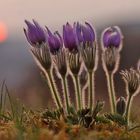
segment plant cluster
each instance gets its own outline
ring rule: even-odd
[[[120,72],[121,75],[126,85],[127,98],[121,97],[118,99],[116,99],[114,76],[118,69],[120,61],[120,53],[122,49],[123,45],[123,36],[119,27],[115,26],[106,28],[102,33],[101,37],[102,59],[103,68],[105,72],[107,81],[109,98],[110,100],[110,113],[99,115],[100,111],[103,109],[104,103],[103,101],[99,101],[95,102],[95,76],[98,66],[99,54],[98,56],[99,51],[96,33],[94,28],[88,23],[82,24],[76,21],[72,26],[67,22],[63,27],[63,35],[61,36],[58,31],[52,33],[48,27],[41,27],[37,21],[33,20],[33,23],[25,20],[27,27],[24,31],[26,37],[30,45],[30,51],[37,64],[46,77],[48,84],[50,88],[50,92],[57,109],[54,111],[48,110],[43,113],[42,117],[46,119],[49,122],[53,120],[58,120],[62,117],[67,123],[74,124],[79,124],[85,127],[92,127],[94,124],[101,123],[117,122],[119,125],[124,125],[129,130],[131,106],[133,99],[140,91],[140,66],[139,62],[137,68],[130,68],[130,70],[124,70]],[[60,77],[63,89],[63,94],[64,100],[61,99],[57,87],[57,83],[54,78],[53,69],[55,69],[59,77]],[[74,106],[70,97],[71,93],[70,87],[68,84],[68,74],[72,77],[74,85],[75,91],[75,95],[76,107]],[[87,78],[85,85],[81,85],[80,79],[81,73],[85,70]],[[88,103],[85,103],[85,98],[88,94]],[[88,93],[86,93],[83,89],[88,88]]]

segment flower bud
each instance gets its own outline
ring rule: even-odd
[[[109,27],[104,30],[102,34],[102,43],[104,48],[115,47],[116,48],[120,48],[122,43],[122,38],[123,38],[119,27],[115,26],[111,27]]]
[[[72,27],[68,22],[67,24],[63,26],[63,37],[65,49],[66,47],[69,51],[74,53],[78,51],[77,39],[76,34],[74,27],[75,26]]]
[[[128,71],[129,70],[121,71],[121,73],[122,77],[126,84],[126,89],[129,96],[136,95],[140,90],[140,75],[139,71],[135,70],[132,68]]]
[[[60,35],[57,31],[53,34],[52,33],[49,29],[50,28],[45,27],[47,28],[48,36],[48,46],[49,44],[50,51],[53,55],[57,54],[62,47],[63,45],[63,41]]]
[[[79,45],[81,42],[84,46],[84,48],[86,44],[90,44],[92,47],[92,45],[95,40],[95,32],[93,28],[89,23],[85,22],[85,25],[79,24],[79,22],[75,23],[76,32]]]
[[[116,105],[116,109],[117,113],[123,116],[124,112],[125,114],[126,106],[126,101],[124,97],[120,97],[117,101]]]
[[[46,34],[43,28],[34,20],[33,21],[34,24],[33,24],[30,22],[26,20],[25,21],[25,22],[28,28],[27,31],[25,28],[24,31],[25,35],[28,41],[32,46],[41,45],[41,44],[46,42]]]

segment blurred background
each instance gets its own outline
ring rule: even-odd
[[[121,55],[120,70],[132,67],[135,67],[137,62],[140,57],[140,15],[139,17],[140,9],[140,0],[104,0],[106,1],[100,0],[40,0],[1,0],[0,5],[0,82],[6,80],[7,85],[10,91],[10,93],[19,98],[27,105],[33,107],[44,107],[52,105],[52,100],[47,85],[41,77],[39,68],[36,65],[31,55],[28,50],[29,49],[29,45],[24,35],[23,31],[23,27],[26,27],[24,20],[26,19],[30,20],[35,19],[43,26],[46,25],[53,31],[58,30],[62,34],[62,25],[67,22],[73,23],[74,21],[78,21],[84,23],[84,21],[90,22],[96,29],[98,38],[98,42],[100,42],[100,36],[103,29],[109,26],[114,25],[118,25],[122,30],[124,37],[124,46]],[[96,73],[96,99],[106,100],[106,108],[108,104],[108,96],[107,89],[106,80],[104,72],[102,68],[101,61],[99,61],[99,65],[98,70]],[[121,79],[120,75],[119,70],[115,76],[115,86],[118,98],[121,95],[126,96],[125,92],[124,83]],[[140,95],[134,100],[138,103],[133,105],[136,107],[140,105]]]

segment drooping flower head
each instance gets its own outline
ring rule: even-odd
[[[30,21],[25,20],[26,26],[27,24],[27,29],[24,28],[24,32],[27,39],[29,43],[33,46],[37,45],[38,43],[39,45],[46,42],[46,34],[44,30],[39,24],[37,24],[39,23],[34,20],[33,19],[33,23],[29,22]]]
[[[125,82],[126,86],[126,89],[129,96],[132,96],[137,94],[138,92],[139,94],[140,88],[140,75],[139,71],[136,70],[132,68],[130,70],[126,70],[122,71],[121,72],[122,77]]]
[[[115,47],[116,48],[120,48],[121,46],[123,36],[122,35],[119,27],[115,26],[111,27],[109,27],[104,30],[102,34],[102,43],[104,48]]]
[[[63,45],[63,41],[62,38],[58,32],[56,31],[53,35],[52,33],[46,26],[48,34],[48,39],[47,37],[48,41],[48,44],[50,48],[50,52],[53,54],[56,54],[60,49],[60,47],[61,49]]]
[[[63,25],[63,38],[65,47],[68,48],[69,51],[72,52],[76,52],[78,50],[77,39],[76,33],[74,28],[74,24],[73,27],[67,22],[66,25]]]
[[[93,28],[89,23],[85,22],[85,25],[79,24],[79,23],[78,21],[75,25],[76,29],[76,32],[79,45],[81,43],[85,44],[88,43],[92,44],[95,40],[95,32]]]

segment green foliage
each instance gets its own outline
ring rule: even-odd
[[[91,109],[87,108],[80,110],[76,111],[74,107],[70,107],[69,110],[69,115],[64,114],[63,110],[59,110],[51,111],[47,109],[46,111],[42,113],[42,117],[43,119],[52,120],[60,120],[62,115],[63,118],[66,122],[67,123],[71,125],[77,125],[75,124],[79,125],[78,124],[87,128],[91,126],[96,122],[97,118],[98,115],[100,111],[102,111],[104,104],[103,102],[98,101],[94,109],[95,110],[89,110]]]
[[[46,111],[42,113],[42,118],[49,119],[60,120],[60,117],[63,116],[64,112],[63,113],[63,109],[59,109],[54,111],[50,111],[48,108],[47,110],[44,110]]]
[[[109,113],[111,114],[105,114],[105,117],[113,122],[114,122],[120,125],[121,126],[125,126],[127,123],[125,117],[124,117],[119,114],[113,114]]]

